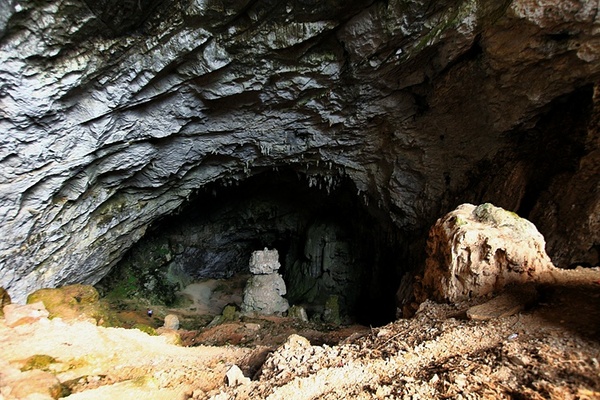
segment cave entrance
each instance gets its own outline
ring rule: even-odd
[[[165,217],[154,225],[104,281],[122,284],[133,279],[143,291],[138,295],[163,296],[160,300],[168,302],[176,300],[170,293],[192,283],[207,279],[222,279],[248,273],[251,253],[266,248],[279,250],[280,270],[287,287],[286,298],[291,305],[303,305],[310,316],[319,316],[329,296],[337,296],[341,313],[349,322],[378,326],[395,319],[396,311],[395,293],[398,287],[402,263],[403,246],[386,214],[375,208],[366,206],[351,181],[346,179],[335,185],[326,185],[327,180],[304,175],[291,170],[281,171],[269,170],[241,181],[217,182],[206,186],[175,215]]]

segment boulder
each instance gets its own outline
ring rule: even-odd
[[[26,371],[19,374],[15,374],[4,381],[3,385],[11,387],[10,398],[19,399],[49,399],[47,398],[56,399],[63,396],[63,388],[58,378],[51,373],[42,370],[34,369],[35,370]]]
[[[518,287],[513,287],[490,300],[484,303],[469,308],[466,313],[468,318],[474,320],[487,320],[505,317],[514,315],[524,310],[527,306],[532,304],[537,298],[537,291],[532,285],[525,285]]]
[[[231,304],[225,306],[221,314],[216,316],[209,324],[208,327],[212,327],[218,325],[228,322],[236,321],[239,317],[239,314],[235,305]]]
[[[447,301],[454,302],[487,295],[499,291],[508,284],[520,284],[550,280],[556,270],[545,250],[545,240],[532,223],[513,213],[487,203],[478,206],[464,204],[437,221],[430,231],[427,244],[427,256],[425,270],[420,283],[415,288],[415,296],[419,302],[431,298],[437,301]]]
[[[288,311],[288,317],[299,320],[303,322],[309,322],[309,320],[305,308],[301,306],[293,305],[295,306],[290,307]]]
[[[177,315],[171,314],[167,314],[169,315],[165,316],[164,323],[163,327],[167,329],[176,330],[178,330],[180,324],[179,319]]]
[[[49,313],[50,318],[59,317],[65,320],[85,320],[96,323],[101,325],[110,326],[116,322],[108,307],[103,303],[99,301],[99,293],[93,286],[89,285],[76,284],[74,285],[69,285],[58,288],[48,288],[40,289],[30,294],[27,298],[27,303],[33,303],[42,302]]]
[[[177,331],[163,327],[160,327],[155,330],[156,333],[161,336],[165,338],[166,342],[166,343],[174,345],[179,346],[183,345],[183,340],[182,342],[181,335]]]
[[[252,254],[249,265],[251,274],[270,274],[276,272],[280,267],[279,259],[279,255],[277,249],[269,250],[266,247],[264,250],[254,251]]]
[[[34,322],[49,316],[49,313],[42,302],[33,303],[25,305],[13,304],[6,305],[4,308],[4,314],[6,325],[13,327]]]
[[[228,371],[226,375],[228,386],[235,387],[241,385],[249,384],[251,382],[250,378],[244,376],[242,371],[237,365],[233,365]]]
[[[286,287],[283,278],[276,273],[265,275],[255,275],[250,277],[244,290],[243,301],[241,307],[242,312],[247,313],[257,313],[267,315],[278,313],[282,313],[288,310],[289,306],[288,301],[282,297],[286,292]]]

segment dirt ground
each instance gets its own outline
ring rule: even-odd
[[[201,329],[181,329],[177,332],[187,347],[171,344],[174,336],[150,336],[136,329],[98,327],[90,321],[65,321],[45,318],[11,327],[0,317],[0,399],[39,399],[63,397],[69,399],[287,399],[600,399],[600,270],[592,269],[582,272],[568,272],[560,282],[537,288],[537,297],[526,309],[516,314],[488,320],[467,319],[467,311],[474,303],[450,305],[425,301],[412,319],[401,319],[379,328],[357,326],[327,327],[281,317],[244,318]],[[163,314],[174,310],[158,309],[152,319],[140,310],[122,309],[131,322],[160,324]],[[250,380],[235,386],[229,384],[226,373],[236,364]],[[181,310],[182,326],[203,323],[183,315],[195,306],[193,302]]]

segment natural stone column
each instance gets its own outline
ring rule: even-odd
[[[269,250],[266,248],[262,251],[255,251],[252,255],[250,262],[250,271],[254,274],[248,281],[244,291],[241,308],[243,313],[256,313],[268,315],[278,313],[282,313],[288,310],[289,306],[288,301],[281,296],[286,295],[286,287],[282,277],[277,271],[280,266],[278,259],[278,253],[277,249]]]

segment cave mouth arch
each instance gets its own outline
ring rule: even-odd
[[[104,292],[129,282],[131,291],[136,295],[168,303],[175,301],[174,293],[191,283],[207,279],[220,279],[248,273],[248,263],[252,252],[266,247],[278,249],[282,275],[287,287],[287,299],[291,305],[303,305],[310,315],[321,312],[328,296],[338,296],[341,314],[349,321],[366,325],[379,326],[394,320],[396,315],[396,294],[405,263],[407,245],[387,214],[365,202],[350,179],[346,178],[302,174],[290,169],[269,169],[240,181],[230,180],[219,181],[205,186],[173,215],[167,216],[156,222],[99,284]]]

